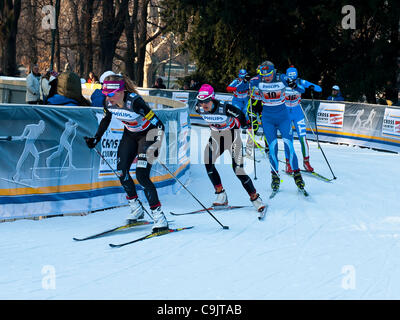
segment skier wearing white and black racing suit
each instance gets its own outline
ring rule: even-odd
[[[156,188],[150,178],[150,171],[153,163],[158,156],[159,148],[160,148],[164,131],[164,126],[152,110],[134,88],[128,88],[133,86],[128,78],[114,75],[105,80],[103,86],[103,92],[106,96],[106,106],[104,106],[104,116],[100,123],[96,135],[91,138],[85,137],[88,147],[93,148],[100,141],[102,136],[108,127],[113,116],[119,120],[124,124],[124,131],[118,147],[117,156],[117,171],[121,184],[125,191],[131,208],[131,212],[127,219],[128,224],[144,217],[144,209],[138,198],[135,185],[129,173],[130,167],[137,155],[136,174],[137,181],[143,186],[146,198],[152,211],[152,215],[155,221],[153,228],[154,232],[168,229],[168,224],[162,211]]]
[[[235,174],[250,197],[250,199],[257,211],[262,212],[266,207],[253,185],[251,178],[245,172],[243,166],[242,144],[239,127],[246,126],[246,119],[244,113],[239,109],[231,104],[219,101],[214,99],[214,90],[209,84],[203,84],[198,92],[196,110],[209,125],[211,129],[211,135],[204,151],[204,162],[207,173],[214,187],[217,197],[213,204],[215,206],[224,206],[228,205],[228,200],[227,195],[222,185],[220,176],[215,166],[216,160],[227,150],[230,152],[232,160],[232,167]]]

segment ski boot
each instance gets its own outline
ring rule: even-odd
[[[255,208],[258,212],[262,212],[265,209],[266,205],[267,204],[264,204],[261,198],[258,193],[257,193],[254,198],[255,199],[250,198],[250,200]]]
[[[133,198],[135,199],[128,199],[129,205],[131,209],[131,211],[129,215],[128,215],[126,219],[126,223],[129,224],[137,222],[138,219],[143,219],[144,217],[144,209],[139,199],[137,198]]]
[[[311,166],[309,162],[309,157],[304,157],[303,161],[303,165],[306,171],[311,172],[315,171],[314,170]]]
[[[216,191],[215,194],[217,195],[216,199],[213,203],[213,206],[227,206],[228,204],[228,200],[227,195],[224,189],[223,188],[220,192]]]
[[[272,172],[272,178],[271,187],[273,191],[278,191],[280,186],[280,177],[276,174],[278,173]]]
[[[293,171],[293,175],[295,183],[299,189],[303,190],[305,186],[305,184],[302,178],[300,171],[300,169]]]
[[[287,174],[293,174],[293,171],[290,164],[289,159],[286,159],[286,170],[285,170]]]
[[[154,220],[154,224],[152,228],[152,232],[154,233],[162,231],[167,230],[169,229],[168,222],[162,210],[161,211],[161,206],[160,206],[153,210],[152,211],[152,215]]]

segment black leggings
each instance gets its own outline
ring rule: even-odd
[[[161,146],[161,140],[156,140],[152,138],[148,142],[146,138],[148,131],[136,133],[132,133],[125,129],[118,148],[117,157],[117,171],[120,175],[120,181],[122,186],[130,199],[137,197],[136,187],[132,178],[129,173],[129,170],[136,156],[138,156],[138,160],[136,166],[136,177],[140,185],[143,186],[145,195],[151,209],[153,209],[161,205],[158,196],[156,188],[150,178],[150,172],[153,162],[158,156],[159,149]]]
[[[251,179],[244,170],[243,165],[242,143],[239,129],[232,129],[220,131],[211,130],[211,135],[210,137],[204,153],[204,161],[208,176],[215,188],[222,185],[220,176],[214,164],[217,159],[223,154],[225,150],[228,150],[231,155],[232,161],[232,167],[236,176],[241,182],[243,186],[249,195],[254,194],[256,191]]]

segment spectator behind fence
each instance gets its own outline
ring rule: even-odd
[[[50,98],[54,96],[57,92],[58,73],[55,71],[51,71],[49,80],[49,84],[50,88],[47,98],[47,100]],[[47,101],[46,100],[46,105],[47,103]]]
[[[105,96],[102,92],[102,89],[95,89],[92,94],[90,98],[91,102],[91,105],[97,107],[102,107],[104,106]],[[112,71],[105,71],[100,77],[100,84],[103,84],[105,78],[112,75],[114,75],[116,74]]]
[[[89,76],[87,80],[87,83],[93,83],[91,84],[98,83],[99,83],[99,80],[97,76],[92,72],[91,73],[90,71]]]
[[[189,84],[186,82],[184,82],[183,87],[179,90],[190,90]]]
[[[165,89],[166,89],[166,87],[164,83],[163,84],[163,79],[161,78],[157,78],[155,82],[155,83],[152,88]]]
[[[190,90],[194,90],[198,91],[200,88],[201,84],[195,80],[193,79],[191,79],[190,84]]]
[[[40,80],[40,103],[42,104],[46,104],[47,100],[50,90],[51,86],[50,88],[49,80],[51,75],[51,73],[49,69],[48,71],[46,71],[45,75],[42,76]]]
[[[55,95],[48,99],[48,104],[51,105],[82,106],[88,106],[91,104],[82,96],[81,82],[79,76],[76,74],[70,71],[61,73],[58,77],[57,84],[57,92]]]
[[[328,97],[327,100],[336,101],[344,101],[344,99],[342,95],[341,94],[339,86],[335,85],[332,88],[332,92],[331,96]]]
[[[38,104],[40,99],[40,76],[39,69],[37,65],[32,65],[30,74],[27,76],[26,81],[26,102],[29,104]]]

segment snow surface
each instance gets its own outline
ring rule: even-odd
[[[151,231],[151,226],[142,226],[105,237],[82,242],[74,242],[71,237],[83,237],[105,230],[123,223],[128,212],[128,207],[102,211],[85,216],[56,217],[38,221],[24,220],[0,223],[0,299],[180,299],[242,299],[247,300],[270,299],[400,299],[400,226],[399,197],[400,193],[399,172],[400,155],[341,145],[321,144],[337,178],[330,184],[305,175],[306,188],[311,195],[309,200],[298,193],[292,178],[282,173],[281,192],[272,200],[267,199],[270,193],[270,168],[261,152],[257,153],[257,180],[253,180],[258,191],[269,206],[266,219],[260,223],[252,207],[226,212],[214,212],[215,217],[231,229],[225,230],[207,213],[188,216],[174,216],[167,214],[171,227],[196,226],[192,229],[117,248],[110,248],[108,244],[130,241]],[[232,205],[251,205],[248,196],[234,175],[230,165],[220,163],[217,167]],[[191,177],[187,187],[205,204],[210,204],[215,196],[203,165],[195,164],[191,166]],[[200,208],[199,204],[182,188],[177,194],[160,198],[165,212],[184,212]],[[317,172],[328,177],[332,176],[316,143],[310,141],[311,163]],[[254,179],[253,164],[250,160],[245,163],[250,175]],[[301,157],[299,142],[295,141],[296,153]]]

